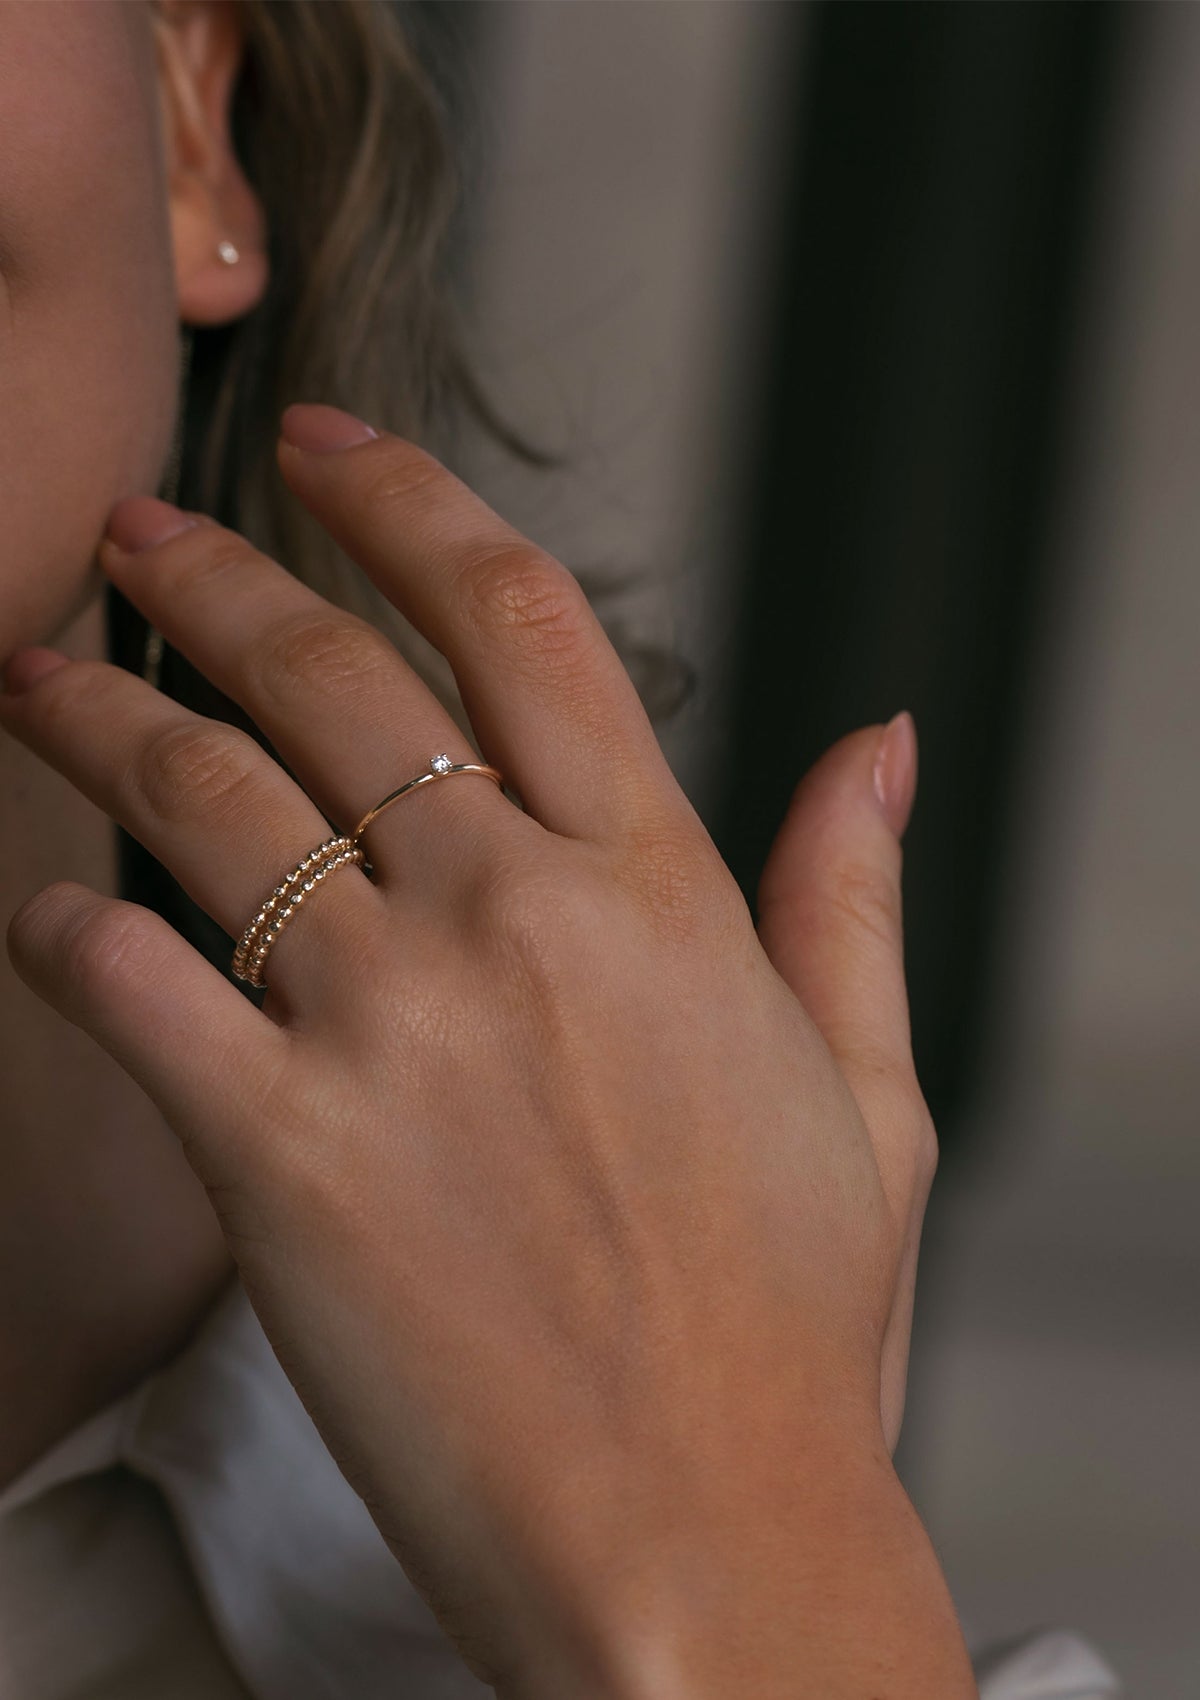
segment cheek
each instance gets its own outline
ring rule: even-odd
[[[47,640],[100,584],[92,569],[92,554],[109,508],[121,495],[154,488],[170,442],[177,383],[178,325],[152,41],[143,9],[120,0],[87,0],[83,4],[0,5],[0,295],[0,512],[5,518],[0,558],[0,656],[19,643]]]

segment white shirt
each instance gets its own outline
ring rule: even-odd
[[[177,1358],[62,1439],[0,1494],[0,1700],[478,1700],[492,1692],[471,1675],[391,1555],[360,1500],[344,1480],[279,1366],[239,1282],[234,1280]],[[1079,1638],[1053,1631],[974,1655],[982,1700],[1112,1700],[1121,1693],[1113,1673]]]

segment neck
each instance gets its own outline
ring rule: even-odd
[[[0,1387],[0,1487],[11,1480],[65,1433],[172,1357],[233,1269],[210,1204],[158,1111],[106,1053],[32,994],[0,956]],[[117,890],[113,824],[70,785],[12,739],[0,733],[0,784],[5,851],[0,870],[0,918],[4,923],[26,897],[56,879],[76,880],[110,896]],[[73,659],[104,656],[103,608],[99,597],[53,641]]]

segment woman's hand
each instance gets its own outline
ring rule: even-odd
[[[606,1694],[848,1693],[888,1672],[888,1695],[964,1693],[965,1659],[940,1577],[887,1460],[900,1424],[917,1242],[936,1146],[910,1058],[900,938],[899,849],[913,775],[876,796],[877,727],[844,738],[802,783],[763,878],[761,932],[662,756],[633,688],[573,578],[418,447],[389,435],[367,442],[336,409],[302,406],[284,415],[296,442],[362,445],[328,453],[280,442],[282,475],[318,520],[451,663],[484,760],[499,766],[526,812],[478,776],[430,784],[381,815],[363,835],[375,878],[350,865],[328,876],[273,944],[261,1011],[151,912],[63,883],[35,895],[10,924],[12,961],[31,987],[110,1050],[162,1109],[207,1188],[266,1333],[340,1465],[471,1667],[506,1694]],[[204,519],[158,542],[173,508],[134,497],[114,519],[99,560],[123,593],[263,730],[296,780],[241,731],[198,717],[118,668],[25,650],[9,663],[1,721],[134,834],[235,938],[288,868],[445,750],[455,762],[477,759],[445,710],[379,633],[324,601],[235,534]],[[862,1632],[820,1641],[843,1581],[863,1580]],[[879,1547],[906,1557],[876,1587]]]

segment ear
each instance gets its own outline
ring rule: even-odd
[[[233,151],[230,129],[231,98],[244,53],[244,36],[236,0],[152,0],[151,15],[156,45],[166,171],[180,321],[200,326],[230,322],[249,312],[263,296],[268,280],[265,215]],[[240,257],[232,266],[220,258],[218,244],[231,241]]]

